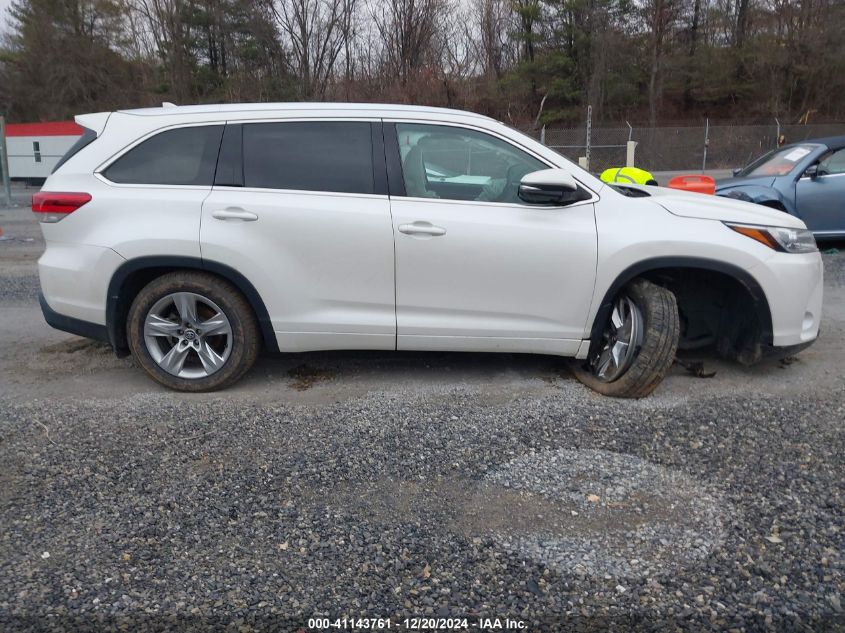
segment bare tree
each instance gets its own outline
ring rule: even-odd
[[[349,44],[356,7],[356,0],[278,0],[273,6],[277,22],[282,33],[284,42],[288,46],[293,70],[299,81],[301,98],[323,99],[341,53],[347,52],[347,75],[350,71]]]
[[[510,9],[509,3],[504,0],[474,0],[471,7],[473,19],[468,27],[466,37],[471,43],[480,66],[481,74],[488,79],[499,79],[502,75],[508,62],[509,36],[513,29],[513,14]],[[469,28],[474,28],[478,32],[470,32]]]
[[[441,36],[445,31],[445,23],[449,6],[448,0],[387,0],[373,11],[374,24],[383,44],[382,50],[384,67],[388,77],[396,77],[404,89],[410,81],[418,79],[423,70],[430,75],[437,72],[442,61],[444,42]]]
[[[672,34],[672,29],[676,16],[677,5],[676,0],[648,0],[644,7],[646,21],[651,27],[649,42],[649,64],[648,97],[649,125],[656,126],[658,106],[661,89],[661,72],[668,41]]]
[[[139,50],[146,50],[159,60],[166,75],[170,95],[180,102],[190,100],[194,94],[191,68],[193,64],[191,59],[189,26],[183,18],[185,13],[185,0],[127,0],[127,5],[133,16],[131,20],[134,35],[139,40],[134,46]]]

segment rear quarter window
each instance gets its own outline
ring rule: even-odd
[[[97,133],[90,129],[84,127],[84,132],[77,140],[67,151],[57,163],[50,173],[54,173],[72,157],[85,147],[97,139]]]
[[[104,176],[112,182],[124,184],[147,184],[212,186],[217,158],[224,126],[214,126],[197,126],[173,129],[162,132],[144,141],[120,157],[103,172]]]

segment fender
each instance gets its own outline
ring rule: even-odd
[[[754,308],[759,321],[763,344],[771,345],[773,340],[773,329],[768,301],[762,288],[753,276],[744,269],[722,261],[703,258],[677,256],[679,257],[660,257],[644,260],[630,266],[619,275],[606,291],[596,313],[590,334],[590,340],[594,343],[600,339],[603,325],[610,315],[613,299],[625,285],[635,278],[653,271],[682,268],[708,270],[725,274],[736,280],[748,291],[754,302]]]
[[[114,273],[109,284],[106,307],[106,321],[108,333],[108,340],[118,355],[128,355],[126,339],[126,316],[129,308],[122,291],[126,282],[133,274],[143,271],[161,270],[162,273],[177,269],[197,270],[213,273],[227,280],[240,290],[251,306],[257,318],[265,347],[270,352],[279,353],[278,345],[267,308],[256,289],[243,275],[233,268],[217,262],[192,257],[176,256],[152,256],[138,258],[126,261]]]
[[[738,199],[759,204],[768,204],[775,203],[779,205],[788,212],[794,215],[791,203],[775,188],[758,185],[740,185],[717,191],[717,195],[724,197]]]

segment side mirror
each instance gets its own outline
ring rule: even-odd
[[[568,171],[561,169],[547,169],[526,174],[521,180],[517,195],[522,201],[530,204],[551,205],[572,202],[572,194],[578,191],[577,183],[573,177]]]
[[[808,177],[812,179],[816,179],[820,175],[819,168],[818,164],[813,164],[806,169],[803,175]]]

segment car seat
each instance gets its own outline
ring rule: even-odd
[[[406,194],[408,197],[437,197],[436,193],[428,191],[427,186],[427,180],[422,151],[419,147],[415,145],[410,149],[403,162],[403,170]]]

